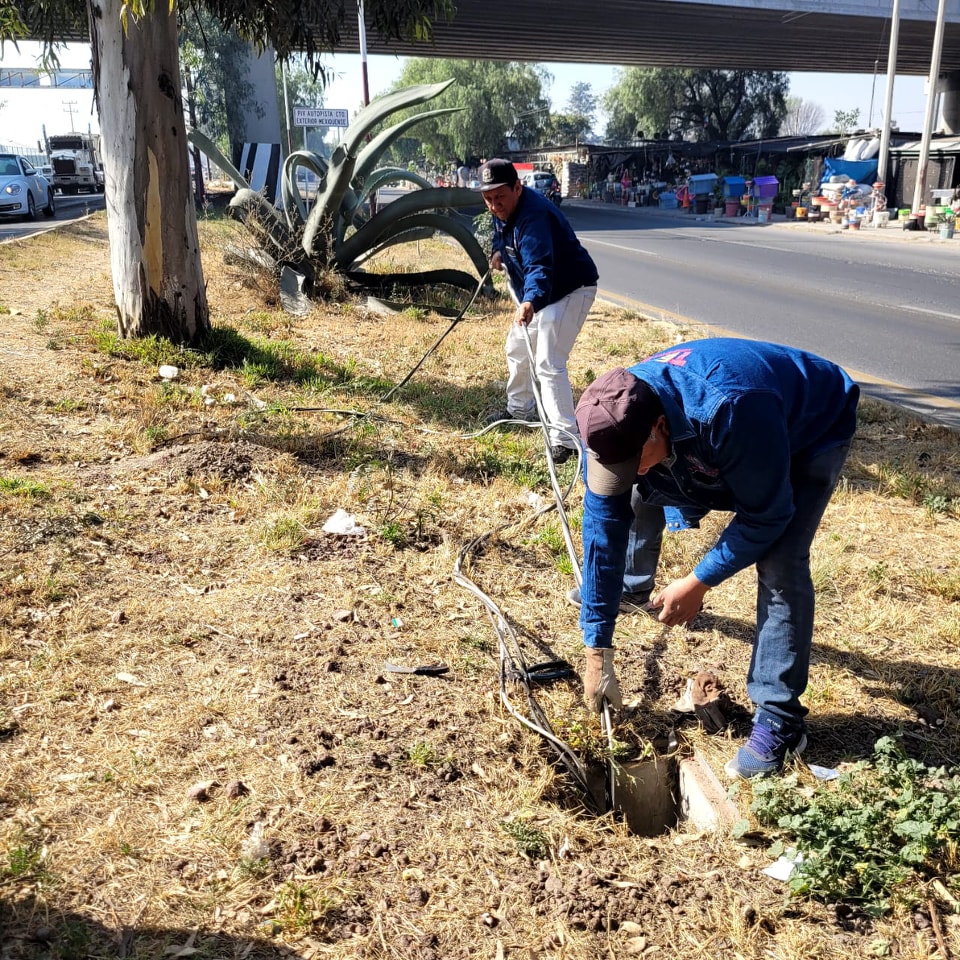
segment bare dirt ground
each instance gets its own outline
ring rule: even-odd
[[[233,328],[255,346],[242,366],[216,366],[187,356],[175,381],[161,381],[157,362],[104,347],[114,321],[104,219],[95,217],[73,228],[0,251],[0,958],[324,957],[725,958],[740,960],[960,956],[958,917],[926,887],[877,922],[851,908],[798,898],[760,871],[771,861],[761,832],[697,831],[682,823],[658,837],[635,836],[619,818],[591,816],[541,740],[509,715],[499,697],[497,638],[481,604],[450,576],[466,543],[513,521],[468,559],[469,576],[499,603],[531,661],[562,658],[581,669],[576,612],[563,598],[573,581],[554,513],[534,518],[532,501],[552,498],[536,432],[469,436],[502,398],[504,304],[477,308],[389,405],[375,401],[423,355],[448,322],[416,311],[389,318],[343,302],[294,319],[278,312],[272,291],[222,263],[220,247],[232,228],[203,223],[204,259],[215,326]],[[912,754],[934,763],[956,763],[960,750],[959,437],[866,403],[857,444],[817,541],[813,564],[820,602],[810,689],[811,763],[841,767],[868,756],[877,737],[899,734]],[[713,738],[669,711],[692,671],[710,667],[744,711],[755,589],[746,573],[715,590],[692,629],[665,632],[644,616],[624,618],[617,632],[624,694],[639,705],[620,732],[642,744],[676,725],[683,753],[697,749],[717,771],[738,746],[742,723]],[[577,390],[609,366],[625,364],[691,332],[598,305],[579,339],[570,370]],[[598,737],[575,675],[537,692],[547,717],[570,743]],[[667,539],[662,575],[685,574],[724,522],[717,518],[700,531]],[[339,508],[353,516],[366,535],[340,536],[321,529]],[[448,666],[440,677],[390,672],[386,663]],[[327,411],[355,409],[374,414],[360,420]],[[733,797],[748,818],[750,790]],[[567,502],[576,532],[578,488]],[[955,870],[936,879],[955,891]]]

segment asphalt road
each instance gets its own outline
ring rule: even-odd
[[[105,208],[104,194],[81,194],[74,196],[65,196],[57,194],[55,198],[56,213],[54,217],[48,218],[38,211],[37,219],[31,222],[7,217],[0,218],[0,243],[29,236],[49,229],[54,225],[74,220]]]
[[[870,394],[901,404],[960,430],[960,237],[946,242],[929,233],[907,235],[893,224],[885,230],[842,231],[824,224],[711,221],[684,214],[565,201],[563,210],[599,266],[601,297],[679,322],[706,326],[713,335],[731,334],[786,343],[816,352],[843,365]]]

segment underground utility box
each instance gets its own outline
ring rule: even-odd
[[[727,796],[727,790],[698,751],[685,757],[655,749],[652,756],[634,760],[614,761],[606,765],[588,765],[588,781],[594,802],[598,809],[613,810],[622,817],[632,833],[641,836],[656,836],[685,825],[701,830],[709,830],[732,825],[740,817],[737,809]]]

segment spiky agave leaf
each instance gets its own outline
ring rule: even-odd
[[[415,184],[423,189],[433,189],[433,184],[418,174],[399,168],[382,168],[374,171],[364,183],[360,191],[348,190],[345,194],[341,206],[341,215],[338,221],[336,243],[342,242],[347,226],[353,224],[358,230],[363,224],[363,220],[357,220],[364,200],[382,187],[390,183],[405,181]]]
[[[467,272],[454,269],[437,269],[415,273],[401,273],[379,274],[362,271],[347,271],[347,278],[365,289],[382,293],[391,291],[399,286],[410,287],[431,287],[441,284],[471,291],[475,289],[478,283],[478,278]]]
[[[425,120],[452,113],[463,111],[463,107],[453,107],[433,110],[411,116],[380,132],[364,147],[359,155],[353,178],[365,182],[371,170],[375,168],[385,150],[389,147],[405,132],[411,127]]]
[[[198,129],[192,128],[187,133],[187,140],[198,148],[235,183],[238,189],[250,188],[250,184],[229,160],[225,157],[215,143]]]
[[[328,232],[332,233],[345,191],[349,188],[357,162],[359,149],[368,133],[391,113],[425,102],[439,95],[453,83],[452,79],[441,83],[417,85],[388,94],[375,100],[359,112],[331,157],[324,191],[318,199],[305,224],[303,246],[308,257],[318,257],[317,242],[319,237]]]
[[[333,252],[334,261],[344,267],[349,266],[370,247],[381,242],[397,231],[397,226],[404,218],[422,211],[435,211],[439,209],[472,206],[477,203],[477,196],[475,192],[459,188],[431,188],[414,191],[393,201],[363,225],[350,237],[339,244]],[[463,225],[469,236],[474,236],[467,223],[448,216],[449,221]],[[486,270],[485,262],[480,273]]]
[[[386,217],[386,212],[377,215],[355,234],[345,241],[336,252],[336,263],[345,269],[353,265],[359,257],[375,247],[387,246],[394,235],[423,227],[431,227],[438,231],[446,233],[458,241],[472,261],[480,277],[487,271],[487,258],[468,225],[450,216],[432,211],[425,211],[405,216],[391,217],[389,223],[377,222]]]
[[[293,226],[295,217],[294,210],[301,224],[307,219],[308,211],[297,186],[297,172],[302,166],[319,176],[322,185],[326,177],[328,166],[326,159],[313,151],[301,150],[292,152],[284,161],[281,177],[281,192],[282,204],[288,225]]]

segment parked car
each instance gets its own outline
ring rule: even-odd
[[[546,171],[534,171],[525,175],[523,181],[525,186],[529,187],[541,193],[549,199],[558,207],[561,202],[560,184],[554,174]]]
[[[36,219],[38,206],[48,218],[55,214],[54,189],[52,183],[47,180],[24,158],[15,154],[0,154],[0,215],[25,217],[30,220]]]
[[[551,185],[556,179],[553,173],[545,171],[534,171],[524,175],[524,185],[532,188],[542,193],[547,193]]]

